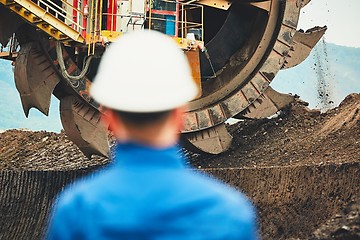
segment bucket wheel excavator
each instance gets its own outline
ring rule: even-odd
[[[33,106],[47,116],[49,110],[51,95],[54,94],[60,101],[60,115],[65,132],[88,158],[93,154],[108,155],[107,128],[99,123],[100,117],[99,106],[89,95],[89,88],[97,70],[102,55],[110,43],[130,31],[152,29],[163,32],[176,41],[187,56],[191,64],[194,77],[202,91],[201,96],[189,103],[189,108],[185,115],[185,125],[182,131],[182,138],[191,151],[217,154],[225,151],[230,147],[232,138],[225,126],[225,122],[229,119],[263,118],[271,116],[293,101],[293,96],[278,93],[269,86],[279,70],[292,67],[302,62],[326,31],[326,27],[316,27],[305,32],[296,30],[300,11],[311,0],[177,0],[24,0],[0,0],[0,26],[1,58],[13,61],[15,81],[26,117]],[[121,75],[121,69],[114,69],[114,73]],[[137,68],[134,62],[134,71],[142,71]]]

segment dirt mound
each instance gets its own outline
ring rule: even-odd
[[[40,131],[36,132],[20,130],[9,130],[4,132],[0,133],[0,170],[24,170],[28,171],[35,170],[66,170],[86,168],[98,165],[102,165],[108,162],[108,160],[102,157],[94,156],[91,160],[86,158],[76,146],[69,140],[67,138],[63,131],[59,134],[50,132]]]
[[[314,232],[312,237],[309,239],[314,240],[323,239],[346,240],[356,240],[360,239],[360,196],[355,196],[346,206],[339,214],[337,214],[318,229]]]
[[[343,102],[339,106],[339,107],[329,111],[329,115],[333,115],[323,123],[323,127],[319,130],[319,135],[323,136],[343,130],[349,130],[355,127],[360,125],[360,94],[352,94],[347,96]]]
[[[250,170],[257,169],[266,174],[272,173],[277,168],[282,169],[281,173],[288,171],[288,174],[282,174],[277,183],[252,183],[247,189],[242,189],[249,183],[245,182],[239,187],[248,194],[255,189],[260,188],[258,184],[264,185],[268,184],[273,185],[277,192],[286,191],[282,188],[288,188],[290,192],[294,190],[293,200],[291,204],[274,193],[268,201],[264,201],[260,198],[255,200],[261,222],[262,236],[268,239],[287,239],[292,236],[302,239],[359,239],[359,208],[354,208],[349,214],[346,209],[341,210],[348,200],[336,191],[348,189],[356,194],[360,194],[357,188],[359,180],[352,183],[341,183],[346,177],[337,176],[324,182],[320,176],[330,177],[325,174],[327,168],[332,167],[341,171],[341,166],[354,163],[357,172],[353,177],[359,174],[360,153],[359,149],[360,137],[360,94],[350,94],[338,107],[324,113],[307,108],[306,103],[299,100],[283,111],[276,118],[259,120],[246,120],[227,127],[234,137],[231,150],[218,156],[204,155],[191,155],[190,164],[201,169],[207,169],[242,168]],[[303,174],[310,182],[297,181]],[[330,220],[320,227],[321,222],[330,218]],[[269,177],[267,181],[274,181],[273,177]],[[334,190],[328,189],[327,194],[325,189],[330,187]],[[320,179],[311,179],[314,177],[320,177]],[[318,226],[320,228],[311,234]],[[297,182],[292,185],[288,182]],[[300,189],[305,191],[299,194]],[[345,175],[348,170],[343,170]],[[268,189],[272,191],[271,185]],[[307,192],[312,192],[308,196]],[[355,202],[359,203],[359,198]]]
[[[350,201],[351,197],[359,195],[360,153],[359,149],[360,135],[360,94],[351,94],[338,107],[325,113],[307,108],[306,103],[299,100],[272,119],[242,121],[227,127],[234,137],[232,146],[229,151],[217,156],[190,154],[189,164],[220,178],[244,191],[254,202],[258,210],[261,224],[261,234],[264,239],[288,239],[292,237],[304,239],[359,239],[359,198],[357,198],[341,211],[342,207]],[[89,161],[69,139],[62,133],[37,132],[16,130],[0,132],[0,192],[0,208],[4,210],[0,213],[13,228],[3,224],[3,229],[18,229],[16,232],[22,233],[19,229],[26,230],[38,226],[37,235],[29,232],[20,236],[39,236],[44,232],[46,214],[57,191],[70,181],[92,171],[93,167],[105,165],[110,161],[106,158],[94,157]],[[18,219],[30,225],[26,229],[19,223]],[[8,209],[16,209],[17,215]],[[38,206],[38,201],[44,204]],[[24,207],[26,202],[28,207]]]
[[[258,120],[246,120],[227,127],[234,137],[231,149],[224,153],[216,156],[204,154],[190,154],[190,163],[197,168],[277,166],[353,162],[359,161],[360,155],[358,148],[360,140],[360,94],[351,94],[336,108],[322,114],[318,110],[309,110],[304,102],[298,101],[283,111],[275,118]],[[91,160],[87,159],[72,142],[68,140],[64,132],[59,134],[42,131],[38,132],[18,130],[8,130],[0,134],[0,169],[5,170],[66,170],[84,168],[106,164],[108,160],[94,155]]]
[[[360,106],[360,94],[351,94],[341,103],[339,107],[331,110],[325,113],[320,113],[320,111],[308,109],[303,101],[297,101],[287,109],[283,110],[277,117],[271,119],[253,120],[246,120],[227,127],[234,137],[232,147],[229,151],[217,156],[207,155],[192,155],[190,162],[194,167],[201,168],[208,168],[278,166],[315,165],[321,164],[334,163],[357,162],[360,160],[360,151],[358,151],[360,140],[360,116],[359,112]]]

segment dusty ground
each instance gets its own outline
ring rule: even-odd
[[[196,167],[200,168],[229,167],[284,166],[290,165],[294,166],[298,165],[355,162],[360,161],[360,94],[351,94],[338,107],[323,114],[316,110],[310,110],[299,101],[288,109],[283,111],[279,116],[271,119],[255,120],[247,120],[228,127],[234,137],[233,144],[230,151],[217,156],[211,156],[199,155],[192,158],[191,163]]]
[[[232,167],[253,169],[265,167],[279,167],[314,166],[333,164],[358,163],[360,159],[359,145],[360,141],[360,94],[351,94],[338,107],[320,115],[319,111],[307,109],[301,101],[296,103],[274,118],[261,120],[247,120],[228,127],[234,138],[233,145],[229,151],[218,156],[200,155],[191,155],[190,164],[199,169]],[[46,132],[36,132],[17,130],[9,130],[0,134],[0,170],[63,170],[82,169],[105,164],[109,161],[105,158],[95,157],[89,160],[67,139],[64,133],[58,134]],[[305,239],[360,239],[360,200],[359,196],[353,196],[352,200],[337,215],[333,216],[317,230]]]
[[[70,170],[84,168],[106,164],[108,159],[96,156],[93,156],[91,160],[86,158],[74,144],[69,140],[67,138],[64,132],[57,134],[55,133],[42,131],[36,132],[20,130],[9,130],[0,134],[0,170],[50,170]]]
[[[240,166],[244,168],[257,169],[264,167],[288,167],[293,168],[306,165],[310,171],[320,165],[355,163],[360,163],[360,94],[351,94],[345,98],[339,106],[322,114],[318,111],[308,109],[303,102],[299,101],[285,110],[278,116],[272,119],[254,120],[247,120],[228,127],[234,138],[233,145],[229,151],[218,156],[204,155],[192,155],[190,162],[194,167],[202,169],[236,167]],[[303,239],[360,239],[360,196],[358,192],[347,205],[314,232]],[[272,213],[277,218],[279,214],[286,214],[287,210],[299,212],[303,209],[289,209],[284,206],[285,211],[269,211],[260,213],[263,224],[272,224]],[[271,235],[284,240],[283,236],[292,236],[287,233],[276,232]],[[315,223],[317,219],[314,211],[314,218],[307,219],[310,224],[304,223],[304,225],[311,226],[311,221]],[[295,226],[291,231],[297,231]],[[342,186],[347,188],[352,186]]]
[[[313,233],[310,239],[314,240],[319,239],[356,240],[360,239],[360,197],[356,197],[348,203],[340,213],[335,215]]]

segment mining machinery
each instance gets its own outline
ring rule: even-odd
[[[301,10],[311,0],[136,0],[0,0],[0,39],[1,47],[0,58],[12,61],[14,66],[14,76],[16,87],[20,95],[23,109],[27,117],[31,108],[35,108],[44,114],[48,114],[52,94],[60,100],[60,114],[63,127],[67,135],[88,158],[93,154],[107,156],[109,147],[107,128],[100,123],[101,112],[98,104],[89,96],[89,88],[96,73],[102,55],[112,42],[131,31],[144,31],[151,29],[165,33],[177,43],[187,56],[192,68],[193,77],[201,89],[201,95],[189,103],[189,108],[184,117],[185,124],[182,130],[182,138],[186,147],[193,151],[214,154],[222,153],[230,147],[232,138],[226,127],[227,119],[256,119],[270,117],[294,100],[293,96],[276,92],[269,85],[279,70],[290,68],[302,62],[326,31],[326,27],[317,27],[304,31],[297,29],[298,21]],[[121,76],[121,69],[114,69],[114,74]],[[148,56],[149,62],[154,56]]]

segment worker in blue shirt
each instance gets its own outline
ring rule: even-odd
[[[178,148],[179,133],[183,125],[183,115],[187,102],[198,96],[198,88],[192,78],[192,73],[186,58],[174,41],[160,33],[152,31],[139,31],[125,35],[111,45],[102,58],[97,75],[91,87],[91,96],[102,105],[104,115],[103,120],[109,127],[117,141],[114,151],[114,159],[107,168],[71,186],[61,194],[56,202],[51,218],[47,235],[47,239],[196,239],[257,239],[254,209],[246,198],[234,189],[202,173],[187,168]]]

